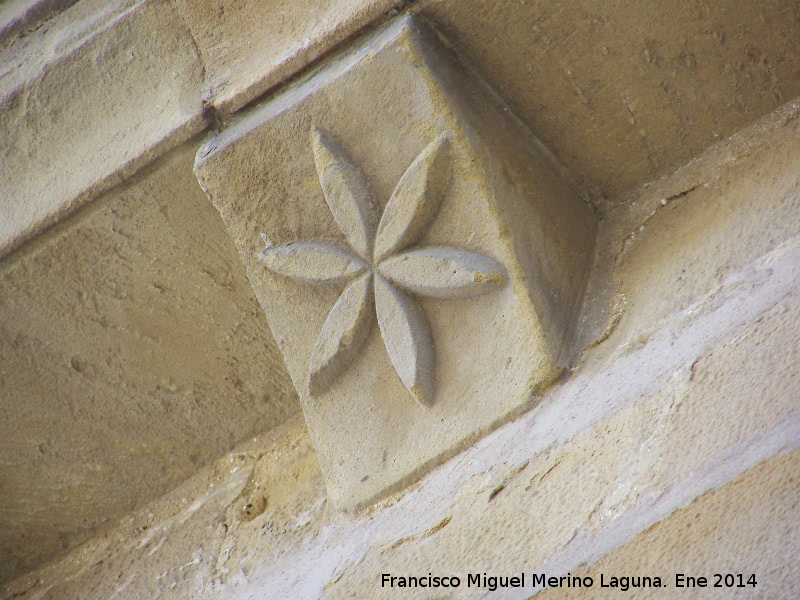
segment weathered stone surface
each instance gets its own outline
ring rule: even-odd
[[[705,294],[713,293],[731,273],[800,233],[800,101],[795,100],[670,175],[628,195],[608,216],[598,238],[599,254],[587,296],[587,307],[580,328],[580,348],[603,341],[598,352],[586,353],[587,362],[582,368],[593,368],[640,345],[669,322],[669,315],[694,304]]]
[[[635,382],[634,399],[612,415],[620,395],[603,380],[617,380],[619,371],[579,378],[556,390],[554,399],[481,441],[463,455],[446,463],[403,497],[365,517],[330,512],[313,451],[300,422],[288,422],[258,442],[246,445],[188,484],[135,519],[138,527],[127,525],[56,564],[13,583],[21,598],[55,599],[81,590],[87,599],[104,598],[110,581],[118,585],[130,579],[129,595],[162,593],[166,598],[345,598],[364,592],[371,598],[395,598],[399,590],[380,589],[380,574],[444,574],[542,572],[561,575],[611,555],[601,566],[657,569],[698,565],[705,555],[708,569],[777,567],[779,571],[764,588],[773,597],[790,599],[794,582],[786,580],[798,553],[796,496],[800,438],[798,348],[794,343],[800,326],[800,298],[791,295],[779,301],[748,326],[727,331],[718,326],[719,341],[671,375],[663,389],[649,397],[637,397],[654,382]],[[210,522],[224,525],[221,530],[190,520],[174,527],[177,516],[203,499],[209,484],[220,485],[234,468],[253,468],[254,475],[239,498],[218,506]],[[632,359],[654,366],[659,358],[658,348],[642,347]],[[698,551],[675,552],[677,540],[696,543]],[[141,565],[120,580],[118,564]],[[480,597],[487,589],[461,589],[462,597]],[[528,598],[532,590],[512,590],[505,598]],[[575,436],[562,423],[581,428],[594,419],[594,424]],[[684,344],[690,332],[675,330],[675,342]],[[213,551],[191,553],[214,539]],[[428,598],[428,590],[415,590],[406,596]],[[716,310],[737,310],[733,299]],[[201,576],[176,578],[181,569]],[[720,325],[734,320],[721,313]],[[776,256],[765,265],[780,264]]]
[[[111,531],[93,538],[78,548],[65,560],[15,581],[0,592],[3,598],[65,599],[70,598],[158,598],[168,600],[189,599],[213,577],[215,564],[213,559],[225,534],[225,511],[242,493],[252,475],[252,466],[236,455],[212,468],[201,469],[192,480],[142,509],[127,516]]]
[[[599,250],[576,349],[584,349],[577,367],[532,410],[365,516],[330,512],[312,445],[298,417],[265,441],[255,441],[52,565],[2,588],[2,598],[261,598],[380,597],[379,572],[569,572],[602,561],[588,573],[645,569],[759,568],[758,597],[796,599],[797,561],[798,339],[800,262],[799,105],[785,106],[767,121],[704,154],[667,178],[621,196],[616,192],[670,168],[798,91],[798,12],[794,0],[593,4],[572,1],[417,0],[400,7],[434,22],[564,162],[584,176],[602,217]],[[257,315],[230,248],[209,243],[225,237],[189,182],[187,150],[181,150],[181,177],[167,176],[159,167],[0,263],[0,402],[5,424],[0,429],[0,563],[11,546],[24,570],[68,547],[190,473],[259,422],[271,426],[278,411],[258,404],[262,374],[289,388],[286,374],[260,372],[257,365],[281,365]],[[175,87],[199,112],[200,56],[208,65],[204,99],[223,117],[319,58],[336,67],[330,46],[380,18],[395,3],[363,0],[319,2],[76,0],[10,0],[0,5],[0,101],[22,108],[1,113],[0,172],[28,177],[23,206],[0,199],[0,225],[35,233],[203,126],[177,126],[157,111],[172,92],[168,66],[179,64]],[[419,366],[442,361],[426,355],[430,314],[453,319],[504,294],[515,275],[488,239],[446,229],[457,220],[445,171],[414,160],[452,124],[386,138],[371,121],[383,114],[361,96],[348,99],[360,114],[335,127],[344,98],[362,83],[347,87],[320,86],[322,119],[286,126],[270,157],[288,149],[304,174],[285,185],[301,192],[263,201],[281,208],[285,231],[262,228],[273,239],[246,251],[247,261],[258,251],[274,269],[331,281],[326,303],[307,345],[312,398],[333,387],[369,352],[386,352],[383,378],[394,377],[426,399],[442,384]],[[435,116],[443,111],[427,94],[426,73],[437,72],[435,61],[408,60],[416,74],[369,84],[402,134],[426,119],[396,99],[412,95]],[[373,251],[383,205],[407,176],[403,205],[391,239],[421,244]],[[404,334],[383,340],[375,303],[375,282],[381,283],[384,329]],[[475,128],[470,143],[455,143],[458,155],[477,140],[506,135]],[[152,49],[161,55],[144,75],[136,57]],[[444,104],[481,96],[477,81],[473,90],[453,92]],[[315,193],[319,202],[308,212],[289,200]],[[339,150],[308,132],[322,125]],[[322,214],[328,220],[311,232],[301,231]],[[503,155],[506,149],[494,147],[476,161]],[[194,224],[193,235],[179,233],[178,222]],[[209,267],[213,286],[194,270]],[[476,337],[484,324],[464,322]],[[194,403],[183,404],[188,379]],[[503,390],[484,389],[491,403]],[[199,42],[194,47],[178,12]]]
[[[410,3],[385,0],[352,0],[276,3],[182,0],[181,7],[202,51],[207,69],[206,94],[226,117],[382,15],[401,5],[433,21],[469,58],[559,159],[585,175],[612,203],[620,193],[680,165],[710,145],[800,93],[798,73],[800,26],[796,3],[791,0],[768,0],[744,4],[736,0],[723,0],[700,6],[693,2],[587,5],[577,0],[510,2],[491,0],[422,0]]]
[[[0,39],[5,43],[16,37],[21,37],[34,30],[53,17],[75,4],[79,0],[8,0],[0,6]]]
[[[80,543],[127,512],[167,490],[247,436],[279,423],[300,408],[281,358],[228,235],[192,174],[195,144],[174,149],[153,168],[82,210],[47,234],[0,261],[0,561],[0,580],[19,574]]]
[[[608,586],[611,575],[660,575],[667,589],[629,587],[627,594],[643,600],[668,600],[676,598],[720,599],[741,598],[766,598],[777,600],[793,600],[800,595],[800,584],[797,580],[800,564],[800,508],[797,502],[797,492],[800,487],[800,450],[765,462],[723,488],[708,493],[641,534],[633,541],[591,567],[573,570],[573,575],[592,577],[595,583],[591,589],[555,589],[535,596],[537,600],[617,598],[623,593],[620,587],[600,587],[600,574]],[[677,587],[677,574],[706,578],[706,587]],[[726,585],[726,575],[733,575],[733,588]],[[746,584],[752,574],[755,586]]]
[[[238,446],[235,451],[200,469],[170,492],[126,516],[112,529],[86,542],[62,559],[0,587],[0,597],[33,600],[135,598],[157,598],[167,600],[183,600],[212,597],[223,580],[244,574],[238,553],[246,548],[241,545],[234,547],[232,542],[246,539],[251,557],[264,552],[279,553],[282,547],[296,544],[315,532],[327,513],[324,482],[301,414],[296,414],[277,427]]]
[[[790,347],[800,328],[800,299],[796,295],[779,302],[753,324],[722,337],[721,341],[673,373],[661,390],[649,398],[638,398],[614,414],[601,417],[601,412],[620,400],[622,386],[633,386],[632,394],[640,394],[649,384],[633,379],[623,382],[624,366],[579,378],[554,391],[551,398],[518,421],[502,429],[427,478],[419,488],[365,523],[341,525],[341,537],[358,540],[358,550],[336,552],[334,543],[327,545],[315,564],[328,564],[324,598],[346,598],[355,590],[369,589],[374,598],[394,598],[399,591],[379,588],[380,573],[417,574],[455,574],[465,579],[467,573],[515,574],[524,571],[562,575],[629,543],[635,535],[764,459],[800,447],[798,350]],[[773,513],[778,521],[769,535],[778,535],[797,520],[797,507],[780,500]],[[757,543],[757,535],[742,534],[754,551],[750,558],[763,570],[772,562],[770,544]],[[744,539],[731,534],[704,543],[720,544],[718,556],[734,556]],[[648,362],[654,375],[659,358],[658,341],[633,353],[630,360]],[[596,424],[572,438],[565,424],[576,425],[595,410]],[[676,344],[685,343],[691,353],[690,331],[671,333]],[[529,598],[531,590],[505,590],[503,598]],[[482,597],[486,589],[459,590],[462,597]],[[405,590],[410,598],[429,598],[427,589]],[[285,562],[301,564],[308,558],[301,549]],[[775,589],[787,591],[785,582],[774,581]],[[722,560],[710,567],[724,569],[728,563]],[[274,596],[291,594],[289,585]]]
[[[789,216],[769,205],[757,220],[752,216],[740,245],[769,253],[741,266],[742,255],[731,256],[730,275],[716,288],[674,315],[631,313],[643,327],[647,318],[660,327],[619,356],[604,349],[611,337],[587,352],[602,356],[603,368],[583,368],[530,413],[503,427],[423,479],[418,487],[366,517],[330,512],[309,439],[298,422],[287,423],[263,441],[246,446],[171,495],[163,510],[156,506],[56,564],[18,580],[6,589],[27,600],[71,596],[106,599],[111,581],[132,596],[306,599],[347,597],[368,590],[370,597],[381,598],[378,575],[383,572],[444,573],[543,571],[559,575],[606,558],[599,568],[645,568],[654,559],[676,570],[704,563],[714,569],[767,565],[779,569],[764,588],[771,597],[793,599],[793,583],[785,578],[798,554],[794,537],[786,534],[796,522],[798,419],[800,308],[800,238],[765,239],[764,235]],[[783,143],[798,143],[790,130],[779,128],[738,167],[724,167],[751,178],[763,196],[790,210],[795,186],[781,178],[781,164],[794,177]],[[237,500],[227,493],[208,521],[171,519],[202,499],[210,483],[220,486],[234,468],[252,467],[254,475]],[[753,207],[728,193],[738,184],[734,176],[730,187],[710,188],[704,202],[727,199],[705,218],[705,226],[723,229]],[[691,221],[702,202],[697,195],[674,207],[673,217]],[[674,237],[679,219],[669,228],[650,227],[651,244]],[[629,260],[640,253],[659,270],[658,256],[647,258],[647,246],[631,245]],[[675,540],[696,543],[698,551],[675,553]],[[645,270],[626,270],[628,285]],[[120,580],[121,565],[132,566]]]
[[[714,150],[722,159],[694,170],[693,177],[710,185],[673,207],[670,227],[657,227],[653,220],[637,235],[651,236],[648,244],[630,245],[627,261],[642,253],[637,270],[624,269],[626,289],[633,289],[642,276],[665,295],[676,283],[660,274],[670,263],[663,254],[649,254],[650,245],[681,243],[682,226],[698,225],[698,210],[703,210],[702,226],[720,235],[691,237],[698,259],[685,264],[696,282],[682,291],[677,313],[665,315],[671,304],[627,313],[648,335],[633,345],[609,338],[587,351],[587,358],[573,378],[529,414],[506,426],[432,473],[398,502],[365,518],[332,522],[319,537],[309,533],[307,545],[291,542],[288,548],[262,558],[250,557],[257,533],[241,528],[232,546],[243,550],[227,556],[230,565],[242,568],[247,575],[230,573],[220,592],[221,597],[254,594],[301,598],[346,597],[359,589],[381,598],[376,582],[381,572],[444,573],[546,569],[565,574],[585,562],[593,563],[710,488],[717,487],[759,461],[798,444],[798,347],[800,252],[797,227],[796,120],[789,109],[744,135]],[[747,543],[734,534],[713,542],[732,554]],[[650,206],[640,215],[643,220],[661,201],[649,188],[636,199]],[[747,183],[763,204],[756,205],[736,191]],[[678,173],[661,189],[681,189],[685,173]],[[721,238],[741,252],[714,252]],[[707,273],[719,271],[729,273],[720,283],[706,280]],[[314,577],[304,577],[306,564],[315,564]],[[756,543],[752,561],[765,560]],[[622,232],[613,247],[619,248],[628,235]],[[769,254],[748,264],[748,260],[765,251]]]
[[[129,1],[103,2],[92,1],[79,3],[29,34],[8,39],[0,54],[0,251],[1,256],[151,161],[154,157],[194,135],[204,127],[201,97],[203,69],[190,34],[173,3],[156,1],[133,3]]]
[[[56,18],[41,22],[71,2],[23,1],[3,3],[0,28],[1,100],[10,119],[3,165],[21,184],[1,191],[22,193],[27,203],[8,202],[0,227],[13,227],[10,234],[24,236],[61,217],[51,211],[83,200],[147,163],[147,148],[164,149],[157,142],[177,132],[165,145],[175,144],[191,132],[179,126],[201,114],[203,97],[228,115],[301,70],[358,31],[405,6],[432,20],[459,47],[562,162],[579,172],[613,204],[620,192],[681,164],[712,143],[799,93],[798,54],[800,28],[795,1],[769,0],[750,4],[727,0],[698,8],[691,2],[629,6],[585,7],[579,1],[502,3],[487,0],[403,2],[384,0],[353,0],[301,2],[182,1],[177,4],[192,36],[170,2],[81,0]],[[29,152],[37,167],[17,174],[15,164]],[[156,10],[161,29],[148,19],[129,18]],[[70,55],[74,52],[98,58],[96,63]],[[47,194],[39,198],[30,186],[43,186]],[[207,90],[201,90],[204,70]],[[103,85],[81,85],[90,80]],[[192,132],[201,126],[192,120]]]
[[[291,76],[344,40],[394,7],[402,5],[403,0],[315,0],[299,2],[295,0],[280,0],[268,2],[244,2],[237,0],[177,0],[203,56],[206,68],[205,98],[226,118],[248,103]]]
[[[438,29],[460,48],[559,160],[581,173],[613,203],[622,192],[680,166],[708,146],[800,94],[800,9],[794,0],[764,0],[744,3],[738,0],[646,2],[633,4],[617,1],[598,3],[575,0],[505,2],[494,0],[420,0],[409,7],[435,22]]]
[[[297,387],[334,503],[347,506],[360,504],[415,477],[461,445],[529,405],[532,393],[553,381],[571,340],[571,325],[582,291],[594,240],[594,217],[549,154],[523,132],[486,88],[466,73],[447,49],[411,19],[402,19],[229,127],[199,150],[196,171],[235,241]],[[361,301],[347,309],[348,298],[361,298],[355,289],[307,284],[345,279],[363,287],[357,276],[365,270],[373,277],[378,327],[359,326],[370,306]]]

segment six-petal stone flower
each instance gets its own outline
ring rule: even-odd
[[[339,244],[324,240],[302,241],[275,246],[265,237],[267,247],[258,253],[259,261],[276,273],[312,284],[346,285],[326,320],[311,354],[309,366],[308,393],[314,397],[328,389],[356,356],[368,337],[375,313],[389,358],[398,376],[414,398],[423,405],[432,405],[435,393],[435,355],[430,329],[422,308],[412,295],[449,299],[473,297],[503,286],[507,280],[502,266],[488,257],[450,247],[426,246],[408,249],[421,239],[438,211],[450,174],[447,137],[442,136],[427,146],[406,171],[398,183],[378,222],[376,206],[361,172],[349,161],[341,147],[327,134],[313,127],[311,134],[316,167],[325,199],[335,220],[355,254]]]

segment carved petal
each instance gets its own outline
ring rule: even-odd
[[[375,276],[375,288],[376,310],[381,334],[388,353],[395,370],[406,387],[415,399],[423,405],[432,405],[435,391],[435,360],[432,338],[427,321],[419,304],[408,295],[395,288],[380,275]]]
[[[416,294],[436,298],[463,298],[479,295],[497,289],[505,284],[506,280],[505,272],[502,266],[493,260],[482,255],[447,247],[421,247],[387,259],[379,265],[379,272],[395,284]]]
[[[360,171],[347,160],[345,153],[332,137],[316,128],[312,128],[311,136],[316,167],[325,198],[337,224],[352,246],[364,259],[368,260],[373,246],[375,227],[377,220],[377,211],[365,180]]]
[[[409,246],[418,240],[424,233],[437,211],[449,177],[449,164],[447,160],[447,151],[448,141],[446,137],[440,137],[426,148],[411,165],[403,175],[385,209],[378,228],[375,246],[375,261]]]
[[[367,266],[364,262],[339,247],[329,243],[318,241],[291,242],[280,246],[270,246],[259,252],[257,256],[261,263],[274,272],[297,279],[313,283],[323,283],[334,284],[350,280],[365,270]]]
[[[370,330],[373,318],[372,272],[364,274],[351,283],[344,291],[327,317],[311,355],[309,367],[309,394],[314,397],[327,389],[336,378],[350,363],[356,356],[366,340]]]

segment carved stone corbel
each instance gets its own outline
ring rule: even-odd
[[[245,115],[200,148],[195,166],[199,181],[219,211],[237,247],[296,386],[332,499],[338,506],[359,506],[409,482],[471,441],[532,405],[537,392],[553,382],[566,364],[597,229],[593,212],[583,203],[565,171],[508,111],[489,88],[428,28],[405,16]]]

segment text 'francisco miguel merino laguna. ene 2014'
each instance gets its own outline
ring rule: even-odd
[[[544,573],[521,574],[512,576],[493,576],[485,573],[469,574],[465,577],[453,576],[436,576],[430,573],[426,576],[397,576],[387,573],[381,573],[381,587],[416,588],[457,588],[463,586],[473,588],[485,588],[492,592],[500,588],[547,587],[593,587],[596,581],[590,576],[573,576],[569,573],[562,576],[548,576]],[[652,587],[657,588],[664,587],[659,576],[608,576],[601,574],[599,580],[599,587],[608,588],[617,588],[624,591],[634,588]]]

